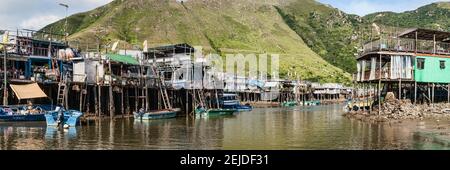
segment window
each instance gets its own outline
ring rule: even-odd
[[[417,69],[422,70],[424,69],[425,59],[423,58],[418,58],[417,61]]]
[[[444,60],[440,60],[440,69],[445,69],[446,65],[445,67],[445,61]]]

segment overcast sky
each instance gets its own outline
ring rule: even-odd
[[[418,9],[417,8],[434,2],[445,1],[450,2],[450,0],[317,0],[323,3],[332,5],[334,7],[338,8],[343,11],[350,14],[356,14],[362,16],[372,13],[377,12],[388,11],[397,12],[401,12]]]
[[[46,25],[54,22],[65,17],[65,8],[57,4],[62,3],[69,4],[69,15],[72,14],[90,10],[113,1],[111,0],[0,0],[0,29],[9,29],[13,30],[17,28],[35,29],[39,29]],[[360,16],[370,13],[382,11],[392,11],[399,12],[407,10],[413,10],[420,6],[434,2],[438,0],[317,0],[323,3],[329,4],[342,10],[348,13],[362,15]]]

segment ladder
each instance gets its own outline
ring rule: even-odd
[[[202,89],[202,91],[198,90],[198,92],[199,102],[201,106],[206,107],[204,100],[205,100],[204,94]]]
[[[67,76],[63,76],[65,77],[63,79],[62,77],[58,85],[58,91],[57,104],[63,106],[63,107],[67,107],[67,97],[66,99],[67,95],[67,81],[66,83]]]
[[[163,102],[165,109],[172,109],[172,107],[169,101],[170,101],[169,98],[166,87],[164,80],[165,79],[161,76],[157,70],[155,65],[153,65],[152,69],[154,73],[155,73],[158,80],[157,81],[159,86],[160,92],[162,95]]]

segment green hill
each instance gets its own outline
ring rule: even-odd
[[[399,27],[403,27],[407,28],[416,27],[433,29],[445,31],[450,31],[450,2],[438,2],[418,8],[418,9],[401,13],[385,12],[376,13],[365,16],[364,19],[368,22],[373,22],[390,26]]]
[[[116,0],[109,4],[87,12],[74,15],[68,18],[69,26],[70,40],[85,42],[96,42],[96,37],[101,37],[101,42],[105,44],[117,40],[121,40],[131,45],[140,45],[144,40],[148,40],[151,46],[179,43],[185,42],[190,44],[204,46],[205,52],[216,52],[221,54],[234,53],[271,53],[280,54],[281,61],[280,66],[282,76],[287,74],[288,70],[293,69],[301,75],[303,79],[326,82],[349,82],[351,78],[349,74],[327,62],[304,42],[301,35],[297,34],[286,22],[279,9],[285,9],[292,3],[302,2],[315,3],[311,0],[292,0],[288,1],[268,0],[263,1],[243,0],[197,1],[188,1],[184,3],[178,3],[174,0]],[[43,28],[44,30],[63,31],[64,19]]]

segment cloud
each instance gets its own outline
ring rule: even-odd
[[[52,15],[44,15],[40,16],[36,16],[25,20],[21,22],[20,27],[24,28],[37,30],[49,24],[57,21],[62,18],[60,16]]]
[[[94,9],[100,6],[108,3],[113,0],[1,0],[0,11],[0,29],[13,29],[19,28],[38,29],[42,28],[42,27],[65,17],[65,9],[58,4],[60,3],[69,4],[69,15]]]

